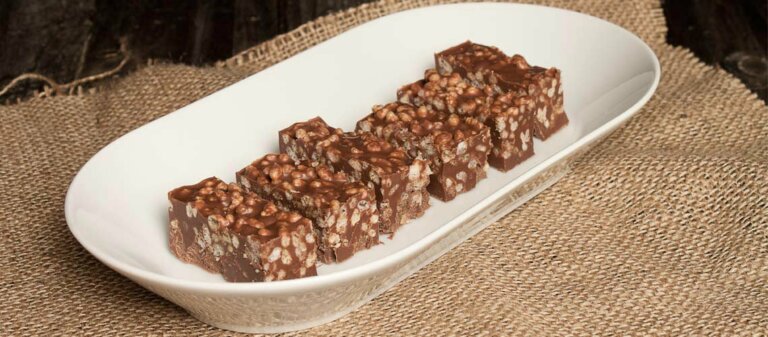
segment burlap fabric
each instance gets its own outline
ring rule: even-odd
[[[375,300],[342,319],[296,335],[386,336],[618,334],[655,335],[768,335],[768,109],[737,80],[721,70],[706,66],[685,50],[664,44],[665,23],[657,1],[586,0],[582,1],[538,1],[602,17],[630,29],[648,42],[659,55],[664,73],[656,95],[630,123],[581,159],[561,182]],[[200,323],[180,309],[104,267],[81,248],[67,230],[62,211],[65,191],[73,175],[97,150],[124,133],[356,25],[389,13],[432,3],[427,1],[384,1],[322,18],[211,68],[198,68],[176,65],[151,65],[92,95],[39,99],[0,109],[0,185],[5,199],[0,204],[0,335],[231,335]]]

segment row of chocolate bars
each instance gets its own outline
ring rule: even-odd
[[[544,140],[569,123],[563,109],[563,97],[559,69],[530,66],[520,55],[509,57],[495,47],[484,46],[467,41],[435,55],[436,68],[426,71],[425,78],[399,89],[396,102],[373,107],[373,112],[358,122],[354,132],[346,132],[329,126],[319,117],[295,124],[279,132],[280,154],[269,154],[236,173],[237,183],[226,183],[213,176],[195,185],[180,187],[170,192],[170,246],[173,253],[181,260],[220,274],[228,281],[237,282],[282,280],[316,275],[316,262],[331,263],[344,261],[360,251],[379,244],[379,233],[394,235],[400,226],[422,215],[429,206],[429,193],[446,202],[473,188],[485,176],[487,165],[506,172],[534,154],[532,136]]]

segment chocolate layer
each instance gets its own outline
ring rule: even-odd
[[[315,160],[330,167],[336,172],[344,172],[354,181],[360,181],[375,190],[380,219],[379,229],[383,233],[392,233],[401,225],[421,215],[429,206],[429,198],[422,198],[422,193],[411,193],[425,190],[429,180],[430,169],[424,160],[409,158],[404,150],[368,133],[340,133],[333,131],[338,129],[328,126],[317,117],[306,122],[297,123],[280,132],[281,147],[294,160]],[[327,131],[317,131],[318,125],[322,125]]]
[[[197,184],[180,187],[169,192],[170,244],[172,252],[183,261],[200,266],[211,272],[220,273],[227,280],[232,282],[281,280],[316,275],[316,253],[315,238],[311,221],[297,213],[282,211],[273,203],[265,200],[235,184],[228,184],[212,176]]]
[[[441,75],[448,76],[452,73],[458,73],[475,87],[480,88],[488,86],[498,93],[505,94],[527,95],[533,100],[534,108],[530,113],[533,125],[534,136],[543,140],[548,138],[569,123],[563,108],[563,93],[560,70],[556,68],[546,68],[529,65],[522,55],[508,56],[495,47],[485,46],[468,41],[434,55],[437,69]]]
[[[237,180],[241,185],[284,208],[296,211],[313,221],[318,239],[318,255],[321,261],[327,263],[344,261],[359,251],[378,244],[378,222],[379,218],[374,191],[359,182],[351,182],[344,172],[333,173],[329,167],[320,164],[313,167],[304,162],[297,165],[287,154],[268,154],[236,173]]]
[[[491,148],[489,129],[479,121],[471,117],[461,117],[455,114],[447,114],[439,112],[429,106],[417,107],[407,103],[396,102],[374,107],[373,112],[357,123],[357,131],[371,132],[377,136],[405,149],[411,158],[420,158],[426,160],[432,171],[428,191],[445,202],[451,200],[458,194],[472,189],[478,181],[486,176],[485,170],[488,152]]]
[[[426,71],[424,79],[402,87],[398,92],[398,98],[400,102],[429,107],[437,111],[471,117],[483,123],[490,129],[492,144],[488,159],[490,165],[502,171],[507,171],[513,168],[526,159],[533,155],[533,147],[530,112],[533,108],[533,103],[530,97],[513,93],[498,94],[489,86],[478,88],[469,84],[465,79],[455,72],[447,76],[443,76],[433,69]]]

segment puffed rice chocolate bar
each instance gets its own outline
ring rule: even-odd
[[[296,164],[288,155],[284,154],[268,154],[236,173],[237,181],[246,188],[286,209],[294,210],[313,221],[315,232],[318,239],[318,258],[325,263],[341,262],[351,257],[357,252],[371,247],[379,243],[378,223],[379,219],[374,191],[359,182],[350,182],[344,172],[333,173],[329,167],[321,164],[313,167],[305,163]]]
[[[449,201],[455,198],[457,194],[473,189],[478,181],[486,177],[487,154],[491,147],[489,128],[473,117],[461,117],[455,114],[443,114],[427,106],[418,107],[400,102],[395,102],[384,105],[374,106],[373,112],[357,123],[357,130],[372,133],[377,136],[405,149],[411,158],[420,158],[426,160],[431,169],[430,182],[427,188],[431,194],[444,201]]]
[[[403,149],[393,146],[389,143],[369,133],[338,133],[317,117],[306,122],[297,123],[279,133],[281,146],[292,159],[300,161],[315,160],[330,167],[336,172],[343,171],[354,181],[361,181],[375,191],[380,218],[379,229],[381,233],[393,233],[402,225],[422,215],[429,206],[429,195],[426,189],[431,171],[424,160],[409,158]],[[318,128],[326,128],[326,131],[319,131]]]
[[[169,243],[172,252],[182,261],[200,266],[210,272],[220,274],[229,282],[252,282],[290,279],[316,275],[316,240],[311,221],[297,213],[282,211],[273,203],[265,200],[235,184],[228,184],[212,176],[194,185],[180,187],[168,193],[170,203],[169,214]]]
[[[330,127],[322,118],[318,116],[304,122],[295,123],[289,127],[279,132],[279,152],[288,154],[294,162],[308,161],[315,164],[319,158],[315,158],[319,153],[316,148],[326,143],[320,140],[334,140],[344,132],[340,129]]]
[[[563,108],[563,89],[561,83],[561,71],[556,68],[545,68],[537,66],[530,66],[522,55],[516,55],[509,57],[497,48],[478,44],[468,41],[435,54],[435,64],[441,75],[448,76],[453,72],[457,72],[475,86],[479,88],[489,85],[498,93],[506,93],[510,92],[528,95],[534,100],[533,121],[534,137],[544,140],[568,124],[568,119]]]
[[[457,73],[452,73],[447,76],[442,76],[434,69],[430,69],[425,72],[425,79],[402,87],[397,94],[399,102],[423,106],[428,106],[438,111],[465,116],[470,116],[485,124],[490,129],[492,145],[488,158],[488,163],[493,167],[502,171],[507,171],[513,168],[534,154],[530,115],[526,113],[533,109],[533,101],[527,96],[509,92],[500,94],[496,92],[489,86],[485,86],[481,89],[471,85]]]

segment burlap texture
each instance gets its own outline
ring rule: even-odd
[[[536,1],[598,16],[626,27],[648,42],[659,56],[664,74],[656,95],[630,123],[576,163],[571,173],[556,185],[359,310],[335,322],[296,334],[316,336],[510,335],[613,334],[660,335],[768,335],[768,109],[736,79],[721,70],[706,66],[685,50],[664,44],[665,21],[656,1],[585,0],[581,1]],[[211,68],[197,68],[178,65],[151,65],[92,95],[40,99],[0,109],[0,188],[6,196],[0,207],[0,335],[231,335],[199,322],[175,306],[122,277],[92,258],[69,234],[63,215],[63,200],[68,183],[84,162],[103,146],[128,131],[356,25],[399,10],[424,5],[432,1],[384,1],[322,18]]]

